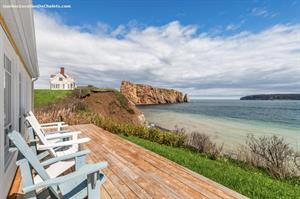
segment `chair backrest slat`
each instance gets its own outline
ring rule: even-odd
[[[49,144],[49,141],[46,139],[45,134],[45,133],[41,127],[39,123],[35,118],[34,120],[34,116],[30,115],[28,117],[27,115],[25,119],[29,122],[29,123],[39,138],[42,144],[45,145]],[[49,152],[54,156],[56,156],[56,154],[54,150],[55,149],[49,149]]]
[[[43,180],[45,180],[49,179],[49,176],[42,165],[41,164],[37,157],[27,144],[21,135],[21,134],[15,131],[14,131],[8,134],[9,139],[14,143],[14,144],[22,154],[27,160],[33,168],[40,176]]]
[[[28,116],[30,116],[35,123],[37,123],[41,128],[41,124],[40,126],[39,122],[32,111],[30,111],[28,112]]]
[[[49,179],[51,179],[50,178],[46,171],[38,159],[37,155],[35,154],[34,153],[27,144],[24,139],[19,132],[15,131],[14,131],[8,134],[9,139],[14,143],[14,144],[18,149],[19,151],[29,163],[31,166],[37,173],[41,178],[41,179],[45,181]],[[50,187],[49,188],[52,193],[53,193],[56,198],[61,198],[59,192],[57,188],[57,186],[52,186]]]

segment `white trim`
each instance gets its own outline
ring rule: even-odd
[[[2,164],[4,161],[4,130],[3,132],[4,126],[4,73],[3,56],[2,57],[1,55],[3,55],[3,38],[2,28],[0,28],[0,79],[1,80],[0,83],[0,180],[0,193],[4,193],[4,180],[1,179],[4,179],[4,164]],[[0,194],[0,199],[4,199],[4,194]]]

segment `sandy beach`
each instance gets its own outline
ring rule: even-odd
[[[145,116],[148,121],[167,129],[175,129],[175,126],[185,129],[187,133],[194,132],[204,133],[211,136],[212,140],[220,144],[224,143],[224,149],[227,151],[235,151],[236,148],[245,143],[245,141],[247,134],[253,134],[257,136],[269,136],[274,134],[279,136],[283,136],[286,140],[294,149],[300,150],[300,136],[298,128],[289,128],[278,125],[271,124],[254,121],[250,121],[238,119],[229,119],[213,117],[203,115],[195,114],[188,114],[171,112],[155,111],[144,111]]]

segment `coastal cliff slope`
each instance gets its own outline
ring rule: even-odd
[[[75,124],[85,122],[80,118],[76,118],[76,111],[79,110],[85,112],[97,113],[100,117],[108,119],[112,121],[120,123],[133,124],[144,124],[145,120],[143,113],[133,104],[124,96],[118,91],[113,89],[104,89],[93,87],[82,87],[84,88],[79,88],[73,91],[70,91],[65,95],[59,99],[55,100],[51,103],[40,103],[38,107],[35,107],[35,113],[38,118],[40,122],[45,123],[56,121],[64,121],[70,124]],[[39,95],[46,96],[51,99],[54,98],[50,96],[57,96],[61,91],[35,90],[35,96],[36,100]]]
[[[173,89],[158,88],[150,86],[150,85],[139,84],[135,84],[131,82],[127,81],[122,81],[120,91],[125,97],[133,103],[137,105],[148,104],[163,104],[176,103],[180,103],[187,102],[188,100],[187,95],[183,93]]]
[[[116,122],[123,123],[138,124],[142,124],[146,121],[145,120],[143,113],[133,104],[129,102],[126,98],[116,91],[111,90],[113,91],[99,92],[91,92],[91,94],[83,99],[84,102],[89,109],[99,114],[103,117],[105,118],[109,118]]]

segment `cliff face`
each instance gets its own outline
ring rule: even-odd
[[[145,124],[146,120],[142,112],[131,102],[124,96],[120,92],[113,89],[104,89],[92,87],[83,87],[72,91],[72,94],[62,99],[41,107],[35,108],[35,113],[38,118],[41,122],[46,123],[53,121],[61,120],[73,125],[76,124],[90,122],[78,114],[77,110],[88,110],[93,113],[97,113],[100,117],[105,118],[118,123],[137,124]]]
[[[177,103],[181,103],[189,101],[187,95],[173,89],[156,88],[149,85],[137,84],[132,83],[128,81],[122,81],[120,90],[123,95],[129,100],[135,104],[139,105],[140,104],[158,104]]]

